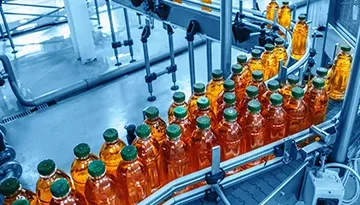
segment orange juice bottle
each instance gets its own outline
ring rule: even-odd
[[[239,120],[244,116],[247,110],[247,105],[250,101],[258,98],[258,96],[259,92],[257,87],[253,86],[248,86],[246,89],[246,98],[242,98],[244,99],[239,103],[238,103],[237,107],[239,111]]]
[[[182,137],[183,139],[186,143],[189,142],[192,133],[194,129],[194,127],[191,121],[188,117],[188,114],[186,108],[182,106],[181,106],[174,108],[175,119],[174,119],[169,123],[171,124],[175,124],[179,125],[182,131]]]
[[[159,112],[158,108],[151,106],[146,109],[145,112],[146,120],[145,118],[144,124],[146,124],[150,126],[151,130],[151,137],[153,137],[160,145],[166,138],[166,124],[159,116]]]
[[[175,92],[173,95],[173,101],[174,101],[171,105],[168,111],[168,122],[171,122],[174,117],[174,111],[175,107],[182,106],[184,106],[186,108],[188,107],[187,103],[185,101],[185,94],[182,92]]]
[[[294,28],[292,39],[291,53],[291,57],[296,60],[298,60],[302,58],[306,51],[307,42],[308,34],[309,29],[307,24],[306,23],[306,15],[304,14],[300,14],[298,18],[299,20],[296,24]]]
[[[277,93],[278,93],[279,87],[280,87],[280,83],[276,80],[271,80],[270,82],[269,80],[267,87],[268,85],[268,90],[261,96],[259,96],[259,101],[261,102],[262,108],[262,112],[260,112],[264,115],[267,111],[268,108],[270,104],[270,98],[272,94]]]
[[[191,138],[190,144],[191,148],[191,163],[192,171],[197,171],[208,167],[211,166],[212,156],[212,148],[217,145],[217,140],[215,134],[211,131],[210,126],[210,118],[206,116],[202,116],[198,118],[197,117],[196,123],[197,127],[193,132]]]
[[[216,115],[218,106],[217,103],[217,99],[220,94],[224,89],[223,85],[224,83],[223,75],[222,70],[218,69],[212,71],[212,79],[208,84],[206,88],[206,95],[210,101],[211,108],[214,112]]]
[[[120,153],[121,149],[127,145],[118,137],[118,133],[116,129],[112,128],[108,128],[103,134],[103,137],[105,141],[100,150],[99,155],[100,159],[105,163],[107,172],[114,177],[116,177],[116,172],[118,165],[122,159]]]
[[[0,185],[0,194],[4,196],[4,198],[3,205],[12,205],[16,200],[23,199],[27,199],[30,203],[30,205],[36,205],[38,204],[36,194],[28,190],[22,188],[21,184],[19,183],[18,179],[12,177],[3,181]]]
[[[278,62],[274,52],[274,45],[270,44],[265,44],[265,53],[264,51],[261,57],[264,67],[264,81],[276,75],[279,71],[278,66]]]
[[[320,124],[326,120],[326,113],[329,100],[329,98],[324,87],[325,87],[325,81],[323,78],[317,77],[313,79],[312,83],[313,85],[310,90],[307,91],[304,98],[309,110],[308,119],[308,126]]]
[[[81,144],[76,145],[73,151],[75,156],[76,157],[71,166],[71,168],[70,172],[71,176],[74,181],[75,189],[80,193],[84,195],[85,185],[86,182],[88,177],[88,166],[93,160],[97,160],[99,158],[90,152],[90,147],[88,144],[84,143],[79,143]]]
[[[60,178],[53,182],[50,188],[50,189],[52,196],[52,201],[51,199],[50,205],[87,205],[87,204],[86,200],[82,194],[77,191],[73,190],[71,190],[70,186],[67,180],[66,179]]]
[[[120,196],[118,192],[116,183],[112,175],[107,174],[105,164],[100,160],[94,160],[89,164],[88,169],[89,176],[86,183],[85,188],[85,197],[89,205],[112,205],[127,204],[120,200]],[[124,186],[123,184],[120,185]]]
[[[260,71],[264,72],[264,68],[265,70],[263,63],[261,59],[261,54],[262,54],[261,50],[257,49],[253,49],[251,53],[252,57],[249,59],[248,64],[250,71],[252,72],[256,70],[260,70]]]
[[[206,97],[200,97],[197,101],[197,107],[198,107],[196,111],[195,112],[195,118],[193,119],[192,123],[193,124],[197,123],[193,120],[195,119],[196,119],[201,116],[208,116],[211,120],[211,128],[213,129],[215,128],[218,121],[215,114],[214,113],[210,107],[210,102],[208,98]]]
[[[291,20],[291,10],[289,6],[289,2],[288,0],[284,0],[282,3],[282,7],[280,9],[278,13],[278,20],[279,24],[288,30],[290,30]]]
[[[219,108],[219,111],[217,115],[217,119],[219,120],[223,118],[224,114],[224,110],[227,108],[232,108],[236,110],[237,110],[236,103],[236,97],[233,93],[229,92],[227,93],[225,93],[223,102],[222,103]]]
[[[220,121],[217,127],[215,132],[217,133],[217,140],[221,148],[221,160],[224,161],[235,157],[238,156],[243,153],[241,148],[242,144],[241,145],[243,134],[242,130],[241,128],[237,121],[237,112],[235,109],[231,108],[226,108],[224,111],[223,119]],[[233,170],[228,172],[228,174],[232,174],[236,172],[242,170],[239,168],[237,168]]]
[[[258,88],[259,96],[262,96],[267,90],[266,86],[263,79],[263,72],[259,71],[260,70],[256,70],[252,72],[252,82],[251,80],[250,85],[254,86]]]
[[[182,0],[173,0],[174,2],[182,4]]]
[[[316,77],[314,79],[318,78],[322,78],[326,81],[325,82],[324,88],[327,93],[330,91],[330,86],[329,82],[327,78],[328,73],[328,69],[327,68],[319,67],[317,68],[316,69]],[[308,87],[310,90],[313,85],[312,81],[314,80],[312,79],[308,82],[309,85]]]
[[[36,185],[36,194],[39,201],[39,205],[48,205],[52,199],[52,195],[50,191],[50,187],[53,182],[57,179],[61,178],[65,178],[69,183],[71,187],[71,188],[75,190],[75,187],[70,177],[63,171],[59,169],[58,170],[54,161],[50,159],[47,159],[42,161],[38,164],[37,169],[40,175]]]
[[[151,194],[151,189],[152,185],[149,181],[148,172],[146,166],[142,163],[140,161],[138,157],[138,153],[136,147],[131,145],[124,147],[121,151],[121,155],[123,159],[120,163],[117,170],[117,180],[120,189],[120,193],[124,193],[124,195],[130,205],[136,204],[147,197],[147,196]]]
[[[237,56],[237,64],[242,66],[242,70],[241,74],[242,78],[243,79],[247,82],[249,83],[250,82],[252,77],[251,75],[251,71],[248,65],[247,58],[247,56],[242,54]],[[234,69],[233,72],[234,74]],[[234,79],[233,80],[236,82]]]
[[[189,152],[190,150],[187,144],[182,140],[181,135],[181,129],[178,125],[174,124],[170,124],[166,129],[167,137],[165,141],[161,146],[160,151],[160,156],[162,164],[161,165],[162,174],[161,180],[161,184],[164,185],[171,181],[190,173],[191,170],[189,164],[190,163]]]
[[[205,97],[205,85],[202,83],[195,83],[193,86],[193,91],[194,91],[193,95],[189,98],[188,105],[188,111],[189,119],[193,120],[195,118],[196,120],[196,117],[194,115],[197,108],[197,100],[201,97]]]
[[[218,106],[217,110],[219,110],[219,108],[222,103],[224,99],[224,94],[228,92],[234,93],[235,95],[235,82],[233,80],[229,79],[228,79],[224,81],[224,89],[219,95],[217,99],[217,106]],[[216,112],[215,114],[217,114]]]
[[[276,1],[277,0],[271,0],[267,6],[266,19],[271,20],[269,21],[274,21],[274,17],[275,11],[276,13],[279,9],[279,6]]]
[[[138,137],[133,143],[133,145],[137,148],[139,160],[146,166],[148,177],[149,175],[149,183],[151,186],[152,192],[156,191],[160,186],[160,171],[159,166],[160,160],[159,149],[160,149],[159,145],[154,139],[150,137],[150,127],[145,124],[141,124],[143,125],[139,125],[136,129],[136,133]]]
[[[212,10],[213,9],[203,6],[201,6],[201,9],[205,11],[211,12]],[[201,2],[208,4],[212,4],[212,0],[201,0]]]
[[[279,65],[279,61],[282,60],[283,60],[283,65],[285,66],[287,62],[287,53],[286,49],[284,45],[284,40],[281,38],[276,38],[275,41],[274,56],[275,54],[278,63]]]
[[[304,93],[303,89],[302,89],[298,87],[294,87],[293,89],[292,87],[292,96],[290,100],[284,105],[285,110],[287,114],[288,119],[287,120],[287,134],[285,135],[291,135],[307,128],[307,121],[308,109],[303,99]]]
[[[286,127],[287,115],[285,111],[282,106],[283,104],[283,98],[280,94],[276,93],[272,93],[270,97],[270,101],[271,103],[267,110],[266,114],[264,115],[266,127],[266,134],[265,143],[268,144],[274,142],[283,138],[286,137]]]
[[[351,47],[347,45],[342,45],[341,47],[341,51],[338,55],[333,67],[332,74],[330,95],[329,97],[334,100],[342,100],[344,97],[347,85],[349,80],[352,61],[352,57],[350,53],[349,52],[351,51]]]
[[[245,96],[245,92],[246,88],[250,82],[252,77],[251,78],[251,74],[250,70],[246,69],[248,70],[244,71],[242,66],[238,64],[234,64],[232,67],[232,71],[231,80],[233,80],[235,84],[235,92],[237,100],[237,101],[241,101]]]
[[[261,107],[259,101],[255,100],[251,100],[247,105],[247,111],[245,115],[241,120],[241,125],[243,129],[245,137],[246,144],[245,148],[246,152],[256,149],[264,145],[265,143],[266,135],[265,128],[265,120],[260,113]],[[260,159],[258,159],[254,161],[249,163],[244,166],[245,169],[255,166],[261,163],[263,161]]]
[[[291,97],[292,88],[297,86],[297,85],[299,82],[299,77],[297,75],[291,74],[292,75],[288,75],[287,80],[287,84],[280,89],[279,92],[283,97],[284,99],[284,104],[286,104],[286,103]]]

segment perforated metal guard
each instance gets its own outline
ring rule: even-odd
[[[360,23],[360,1],[358,0],[336,0],[336,8],[335,15],[336,23],[338,23],[342,26],[351,34],[355,37],[357,36],[358,31]]]

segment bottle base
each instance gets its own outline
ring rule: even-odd
[[[293,59],[298,61],[299,60],[303,57],[304,54],[296,54],[292,53],[291,55],[291,59],[292,57]]]
[[[344,99],[344,94],[334,93],[332,93],[330,92],[329,98],[336,101],[339,101]]]

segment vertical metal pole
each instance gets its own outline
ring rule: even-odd
[[[334,151],[332,152],[332,156],[333,160],[337,162],[342,163],[346,162],[348,148],[351,140],[352,133],[354,126],[354,122],[357,116],[357,111],[359,106],[360,98],[360,80],[359,82],[360,74],[360,28],[357,37],[355,50],[354,59],[352,63],[351,74],[349,82],[346,91],[346,93],[339,121],[338,131],[336,141],[334,145]]]
[[[7,33],[10,44],[13,50],[12,53],[16,53],[17,51],[15,50],[15,46],[12,38],[8,24],[3,10],[2,4],[0,4],[0,11],[1,17],[3,21],[6,32]]]
[[[98,1],[96,0],[94,0],[95,7],[97,19],[98,25],[98,29],[101,29],[102,28],[101,23],[99,11],[98,5]]]
[[[130,42],[132,40],[131,35],[130,27],[129,22],[128,13],[126,8],[124,8],[123,11],[124,11],[124,15],[126,26],[127,37]],[[134,54],[133,47],[132,45],[129,45],[129,50],[131,59],[130,62],[131,63],[135,62],[134,58]]]
[[[309,20],[309,10],[310,4],[310,0],[307,0],[306,7],[306,20]]]
[[[339,43],[336,43],[334,47],[333,58],[333,62],[335,59],[337,54],[338,46],[339,48]]]
[[[146,76],[150,76],[151,72],[150,67],[150,62],[148,48],[147,44],[147,40],[145,41],[143,41],[144,60],[145,64]],[[153,91],[152,82],[148,82],[147,85],[148,85],[148,89],[150,96],[146,99],[151,102],[152,102],[156,100],[156,97],[152,95]],[[150,31],[150,22],[147,18],[146,20],[146,24],[145,29],[147,26]]]
[[[5,34],[3,30],[1,24],[0,26],[0,33],[3,39],[3,41],[6,41]]]
[[[174,42],[173,41],[173,30],[171,26],[172,25],[167,25],[168,29],[168,37],[169,45],[170,59],[171,67],[175,67],[176,66],[175,61]],[[178,90],[180,86],[176,85],[176,72],[172,72],[172,77],[173,87],[172,85],[171,90]],[[172,30],[169,30],[170,29]]]
[[[208,83],[212,78],[212,44],[211,40],[207,39],[206,40],[207,57],[207,71]]]
[[[111,10],[110,0],[106,0],[106,3],[108,15],[110,26],[111,31],[112,43],[116,43],[116,36],[115,34],[113,22]],[[113,48],[115,57],[116,58],[116,62],[115,66],[119,66],[122,64],[119,61],[118,52],[117,48]]]
[[[193,41],[188,41],[189,58],[189,63],[190,75],[190,79],[191,87],[194,87],[192,86],[196,83],[195,74],[195,67],[194,52],[194,48]],[[192,92],[193,94],[193,90],[192,88]]]
[[[292,17],[292,19],[295,23],[296,21],[296,13],[297,7],[295,3],[293,10]]]
[[[253,9],[256,10],[257,10],[257,0],[253,0]]]
[[[220,166],[221,152],[220,152],[221,150],[220,146],[217,146],[212,148],[212,166],[211,164],[212,171],[211,171],[213,176],[214,175],[215,175],[219,173],[220,171]]]
[[[230,75],[231,59],[232,34],[232,0],[221,0],[221,17],[220,28],[221,54],[221,68],[223,72],[224,76],[224,78],[226,78]]]

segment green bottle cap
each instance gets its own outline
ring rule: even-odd
[[[325,82],[324,78],[318,77],[319,78],[315,78],[312,80],[312,84],[313,84],[315,88],[323,88],[325,86]]]
[[[256,100],[251,100],[248,104],[247,106],[248,110],[252,113],[256,113],[260,112],[261,107],[260,103]]]
[[[270,44],[265,44],[264,48],[265,48],[266,51],[273,51],[274,49],[274,45]]]
[[[70,190],[70,186],[67,180],[63,178],[60,178],[53,182],[50,187],[50,191],[53,196],[53,197],[57,198],[61,198],[66,196],[69,192]]]
[[[284,5],[288,5],[289,3],[289,1],[287,0],[285,0],[281,3]]]
[[[143,124],[139,125],[136,129],[136,134],[140,139],[144,139],[148,138],[151,132],[150,127],[150,126],[146,124]]]
[[[198,128],[205,130],[203,129],[208,129],[210,126],[210,118],[207,116],[201,116],[199,117],[198,117],[196,121],[197,125],[197,127],[200,127]]]
[[[230,121],[232,121],[236,119],[237,117],[237,111],[235,109],[231,108],[226,108],[224,111],[224,116],[225,120]]]
[[[38,164],[37,169],[40,175],[43,176],[48,176],[55,172],[56,166],[55,162],[53,160],[49,159],[46,159],[42,161]]]
[[[283,103],[283,99],[282,95],[277,93],[274,93],[270,95],[270,101],[273,105],[277,106],[282,104]]]
[[[215,79],[219,79],[223,78],[223,74],[222,70],[218,69],[216,69],[212,71],[212,78]]]
[[[103,137],[106,142],[112,142],[118,139],[118,133],[116,129],[114,128],[110,128],[108,129],[103,133]]]
[[[299,20],[302,21],[306,19],[306,14],[300,14],[298,17]]]
[[[252,78],[256,81],[261,81],[263,78],[263,72],[259,70],[256,70],[252,72]]]
[[[158,117],[159,116],[159,112],[158,108],[154,107],[155,106],[152,106],[148,107],[145,111],[145,116],[150,119],[153,119]]]
[[[172,139],[176,139],[180,137],[181,133],[181,128],[176,124],[170,124],[166,129],[166,133],[169,138]]]
[[[232,80],[228,79],[224,81],[224,85],[222,86],[224,86],[224,90],[227,91],[233,91],[235,88],[235,82]]]
[[[74,149],[73,148],[74,155],[78,158],[84,158],[88,156],[91,150],[90,151],[90,146],[88,144],[84,143],[79,143],[81,144],[76,145]]]
[[[316,70],[316,74],[320,77],[326,77],[328,73],[328,69],[322,67],[318,67]]]
[[[293,89],[292,87],[292,95],[294,99],[299,99],[303,97],[304,95],[304,90],[302,88],[298,87],[294,87]]]
[[[91,162],[88,167],[88,172],[91,177],[98,177],[102,176],[105,172],[106,170],[104,162],[100,160],[95,160]]]
[[[252,57],[256,58],[260,58],[261,54],[262,54],[261,50],[257,49],[253,49],[251,53]]]
[[[248,97],[252,98],[257,96],[258,94],[258,88],[254,86],[248,86],[246,89],[246,93]]]
[[[275,40],[275,44],[278,45],[283,45],[284,43],[284,39],[282,38],[276,38]]]
[[[238,55],[237,58],[237,62],[241,64],[242,63],[246,63],[247,61],[247,56],[245,55]]]
[[[193,87],[195,93],[200,94],[205,92],[205,85],[202,83],[195,83]]]
[[[238,64],[234,64],[233,66],[232,64],[232,73],[236,74],[240,74],[243,70],[243,67],[242,66]]]
[[[236,98],[235,94],[231,93],[232,92],[228,92],[224,94],[224,102],[227,104],[231,105],[235,103],[236,102]]]
[[[346,44],[342,45],[341,45],[340,49],[345,52],[350,52],[351,51],[351,47],[348,45],[344,45]]]
[[[132,145],[127,145],[129,146],[125,146],[121,151],[121,155],[123,159],[123,160],[128,161],[130,161],[135,160],[138,154],[136,147]]]
[[[30,202],[26,199],[19,199],[21,200],[16,200],[16,201],[11,204],[13,205],[30,205]]]
[[[197,104],[198,108],[203,109],[205,109],[209,107],[210,105],[209,99],[206,97],[201,97],[197,100]]]
[[[287,77],[288,82],[292,85],[297,85],[295,84],[299,83],[299,77],[296,75],[292,74]]]
[[[267,84],[269,90],[272,91],[276,91],[278,88],[279,90],[280,84],[277,80],[272,80],[268,82],[268,86]]]
[[[188,113],[186,108],[183,106],[179,106],[174,109],[174,114],[175,118],[181,119],[186,117]]]
[[[18,179],[12,177],[7,179],[0,184],[0,193],[4,196],[10,196],[14,194],[20,187],[20,183],[19,183]]]
[[[174,102],[179,103],[183,103],[185,100],[185,94],[183,92],[179,91],[180,92],[176,92],[173,94],[173,98]]]

